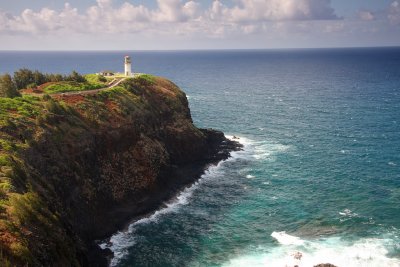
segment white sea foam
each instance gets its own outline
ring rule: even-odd
[[[280,231],[282,232],[274,232],[270,235],[274,238],[281,244],[284,245],[301,245],[305,242],[298,237],[287,234],[285,231]]]
[[[253,145],[255,145],[255,149],[254,158],[260,160],[273,160],[275,159],[274,155],[286,151],[291,147],[289,146],[280,144],[265,142],[257,142]]]
[[[104,249],[107,248],[111,249],[114,253],[114,257],[111,261],[110,266],[116,266],[122,259],[128,255],[129,251],[128,249],[135,244],[135,238],[134,233],[136,229],[139,225],[151,223],[156,223],[161,216],[165,214],[170,213],[176,212],[183,206],[188,204],[189,200],[192,196],[193,192],[207,179],[219,175],[220,165],[224,162],[220,162],[218,165],[214,165],[209,167],[197,182],[186,188],[172,201],[164,204],[164,207],[156,211],[149,216],[138,220],[128,226],[128,228],[124,231],[120,231],[113,235],[108,241],[101,244],[99,246]]]
[[[392,258],[388,256],[388,248],[397,245],[390,239],[383,239],[371,238],[361,239],[355,242],[350,243],[338,237],[333,237],[317,240],[303,240],[297,237],[289,235],[284,232],[273,232],[273,237],[277,239],[280,245],[271,249],[266,248],[257,253],[251,252],[245,255],[234,258],[222,265],[226,267],[250,266],[255,267],[261,266],[276,267],[292,267],[296,265],[300,267],[311,267],[321,263],[330,263],[340,267],[379,267],[383,266],[388,267],[400,267],[400,259],[396,258]]]
[[[232,152],[232,155],[236,158],[241,158],[271,161],[275,160],[275,157],[277,154],[285,152],[291,148],[290,146],[277,143],[269,140],[257,141],[245,137],[227,136],[231,140],[240,142],[244,147],[243,151]]]
[[[239,158],[244,156],[246,147],[252,142],[249,139],[236,137],[236,138],[230,137],[233,139],[242,143],[245,149],[241,151],[233,152],[230,158],[225,161],[221,161],[216,165],[209,166],[209,167],[197,182],[186,188],[172,201],[164,204],[164,206],[149,216],[141,219],[129,225],[127,229],[123,231],[120,231],[115,234],[107,241],[99,245],[102,249],[108,248],[114,253],[114,257],[111,261],[110,266],[115,266],[125,257],[129,254],[129,248],[133,246],[136,242],[134,232],[139,225],[151,223],[156,223],[161,216],[168,213],[177,212],[182,206],[187,205],[194,191],[206,180],[221,175],[221,166],[226,162],[234,160],[239,157]]]
[[[254,159],[271,157],[274,153],[285,150],[289,147],[278,144],[261,141],[254,141],[245,137],[227,136],[230,139],[239,142],[243,145],[243,150],[231,152],[231,157],[224,161],[220,162],[216,165],[209,167],[197,182],[186,188],[172,201],[167,203],[160,209],[149,216],[141,219],[129,225],[126,230],[117,232],[107,241],[99,245],[102,248],[110,248],[114,253],[114,257],[111,262],[110,266],[115,266],[125,257],[129,254],[129,248],[135,245],[135,232],[138,226],[143,224],[156,223],[162,215],[175,212],[178,212],[181,207],[188,204],[194,192],[202,183],[208,179],[212,179],[217,176],[223,174],[222,166],[228,162],[231,162],[240,159]],[[255,177],[251,175],[245,176],[250,179]]]
[[[349,209],[345,209],[342,211],[338,213],[342,216],[351,217],[357,217],[358,215],[358,214],[353,212]]]

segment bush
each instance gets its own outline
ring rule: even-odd
[[[98,81],[99,79],[99,81],[104,83],[108,81],[107,80],[103,75],[99,75]]]
[[[43,99],[43,100],[47,101],[51,99],[52,99],[50,95],[46,94],[44,94]]]
[[[59,74],[44,74],[38,71],[39,70],[32,71],[28,69],[24,68],[14,72],[13,80],[17,89],[20,90],[20,89],[33,88],[48,82],[72,81],[81,83],[87,81],[82,75],[75,71],[73,71],[70,75],[66,76]]]
[[[31,70],[24,68],[14,72],[14,79],[17,89],[24,89],[30,84],[35,83],[33,72]]]
[[[73,72],[68,76],[67,76],[65,80],[70,81],[72,81],[80,83],[86,82],[86,79],[81,75],[75,71],[71,71]]]
[[[62,106],[57,102],[52,99],[51,99],[47,101],[45,106],[48,111],[53,113],[56,114],[60,115],[64,114],[64,110]]]
[[[0,76],[0,96],[4,97],[13,98],[19,96],[20,96],[20,94],[17,89],[10,75],[9,74],[5,74],[5,75]]]

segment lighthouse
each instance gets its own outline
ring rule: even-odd
[[[125,56],[125,64],[124,64],[125,66],[124,70],[125,70],[124,72],[125,76],[130,76],[132,75],[131,68],[131,60],[130,56]]]

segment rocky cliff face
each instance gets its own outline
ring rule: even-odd
[[[107,264],[102,251],[95,245],[94,240],[107,237],[134,217],[142,215],[154,209],[183,186],[198,178],[206,165],[227,158],[230,150],[238,148],[237,144],[227,140],[221,132],[199,129],[193,126],[185,94],[170,81],[156,77],[145,76],[125,81],[123,86],[94,93],[48,96],[41,99],[27,97],[17,100],[24,104],[30,113],[10,110],[1,117],[1,167],[0,179],[6,184],[0,191],[1,204],[0,245],[2,252],[0,263],[28,264],[32,266],[103,266]]]

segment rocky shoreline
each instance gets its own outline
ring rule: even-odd
[[[204,172],[210,165],[214,165],[229,158],[231,152],[241,150],[243,145],[236,141],[227,139],[222,132],[211,129],[200,129],[207,137],[208,150],[202,159],[197,161],[178,166],[170,166],[170,169],[160,177],[162,181],[169,180],[170,182],[162,184],[154,191],[143,197],[139,202],[129,203],[128,207],[119,207],[124,211],[122,216],[119,221],[117,228],[111,229],[104,235],[99,235],[93,243],[99,244],[101,240],[108,238],[113,234],[119,230],[125,229],[131,224],[150,215],[155,211],[160,209],[164,203],[173,199],[183,189],[198,180]],[[110,262],[113,257],[113,253],[109,248],[103,249],[94,244],[89,252],[89,266],[96,266],[101,267],[109,266]],[[136,205],[140,202],[140,206]]]
[[[58,94],[39,97],[29,95],[7,101],[0,126],[2,142],[1,167],[1,181],[7,183],[3,186],[1,218],[0,225],[0,265],[13,266],[107,266],[107,261],[112,255],[109,250],[101,250],[95,241],[107,238],[130,222],[159,208],[162,203],[170,199],[185,186],[192,183],[201,176],[208,164],[215,164],[229,157],[229,153],[240,148],[238,143],[226,139],[223,133],[208,129],[199,129],[193,124],[186,95],[172,81],[159,77],[142,75],[125,81],[121,85],[91,94]],[[24,106],[20,113],[16,106]]]

